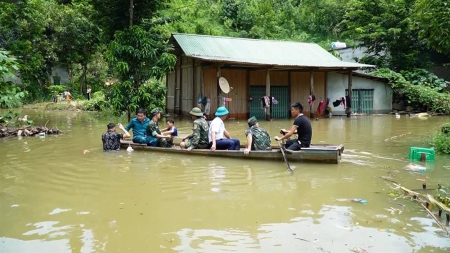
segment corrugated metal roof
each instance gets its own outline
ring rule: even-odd
[[[205,60],[235,63],[278,66],[305,67],[332,68],[351,68],[374,67],[376,66],[348,62],[344,62],[335,57],[317,44],[287,41],[260,40],[252,39],[186,34],[171,34],[181,48],[184,53],[188,56]]]

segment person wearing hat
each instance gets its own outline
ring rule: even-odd
[[[208,137],[212,152],[217,149],[218,150],[240,150],[240,140],[231,138],[231,136],[225,128],[224,121],[229,113],[225,107],[219,107],[215,113],[216,119],[212,120],[210,124]]]
[[[249,129],[245,130],[245,134],[247,139],[247,146],[245,150],[244,149],[244,154],[247,155],[250,153],[250,150],[271,150],[271,140],[269,135],[265,129],[259,127],[259,124],[257,119],[254,116],[249,119],[248,118],[248,123]]]
[[[194,107],[190,112],[192,119],[194,120],[193,125],[193,133],[190,135],[182,139],[180,146],[182,149],[186,149],[189,151],[193,149],[204,149],[208,148],[209,141],[208,138],[209,126],[207,122],[204,118],[201,109],[198,107]]]
[[[309,147],[311,142],[312,134],[312,129],[311,124],[309,120],[303,113],[303,107],[301,103],[297,102],[291,104],[291,113],[295,118],[293,125],[289,131],[285,135],[281,137],[275,136],[275,140],[278,141],[285,139],[287,139],[291,136],[297,131],[298,140],[290,140],[286,141],[285,148],[292,151],[299,150],[303,147]]]
[[[161,116],[160,111],[157,107],[151,111],[151,113],[152,119],[148,125],[146,133],[147,133],[147,135],[151,137],[151,141],[146,144],[150,146],[167,147],[172,147],[173,145],[173,140],[171,136],[162,134],[159,128],[158,121],[159,120]]]
[[[133,129],[133,137],[132,141],[135,143],[148,144],[149,140],[150,141],[147,137],[146,132],[147,127],[150,122],[150,119],[146,117],[147,113],[146,110],[141,108],[137,112],[137,113],[136,117],[131,120],[125,128],[128,132],[131,129]]]

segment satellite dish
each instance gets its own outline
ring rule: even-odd
[[[224,77],[220,77],[219,80],[219,86],[223,93],[228,94],[230,91],[230,87],[228,82]]]

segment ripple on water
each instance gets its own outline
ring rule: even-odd
[[[247,252],[346,252],[350,249],[357,248],[365,249],[369,252],[415,252],[425,248],[438,250],[435,252],[445,252],[445,248],[450,248],[450,243],[447,238],[438,236],[436,229],[431,223],[429,219],[422,223],[426,230],[413,232],[411,234],[397,233],[393,230],[387,231],[361,225],[354,221],[352,216],[346,215],[352,212],[350,207],[324,206],[317,214],[313,212],[303,212],[303,217],[292,218],[290,222],[264,223],[250,229],[237,228],[223,229],[198,229],[184,228],[176,232],[163,234],[163,238],[170,238],[170,242],[177,244],[176,247],[166,243],[161,244],[161,248],[171,248],[176,251],[193,251],[211,252],[224,251]],[[398,221],[394,220],[397,225]]]

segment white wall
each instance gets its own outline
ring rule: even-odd
[[[381,113],[388,113],[392,111],[392,88],[386,83],[361,77],[353,76],[352,79],[352,89],[374,89],[373,114]],[[345,96],[345,91],[348,87],[348,76],[345,74],[341,74],[333,72],[328,72],[327,77],[327,97],[330,98],[330,105],[333,109],[333,115],[342,115],[346,113],[342,105],[338,107],[333,107],[332,102],[340,98],[341,97]],[[353,113],[356,108],[352,108]]]
[[[60,85],[68,83],[69,79],[67,67],[63,65],[57,65],[52,68],[52,74],[50,77],[51,84],[52,83],[54,83],[53,76],[60,76]]]

